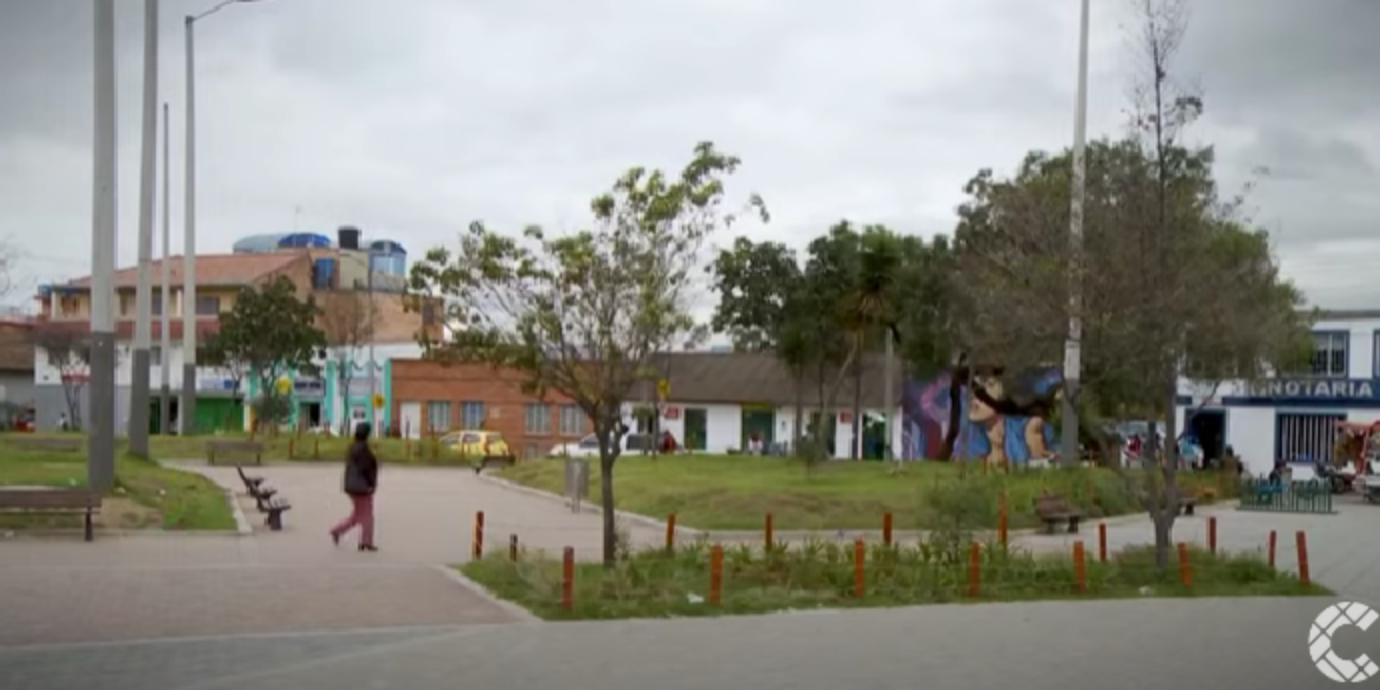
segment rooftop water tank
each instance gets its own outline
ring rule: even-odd
[[[338,244],[340,249],[345,250],[358,250],[361,232],[357,227],[351,226],[341,226],[338,230]]]
[[[276,251],[279,247],[279,242],[289,234],[283,233],[274,233],[249,236],[236,241],[232,247],[233,253],[263,253]]]
[[[327,248],[331,246],[330,237],[315,233],[293,233],[281,236],[277,246],[281,248]]]

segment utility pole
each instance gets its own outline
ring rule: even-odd
[[[165,101],[163,105],[163,152],[162,165],[163,179],[161,220],[162,224],[162,237],[160,330],[161,357],[160,362],[160,432],[164,435],[171,435],[171,406],[170,373],[172,356],[170,327],[171,295],[171,280],[170,261],[171,255],[170,234],[170,150],[169,139],[170,121],[168,105]]]
[[[884,330],[885,347],[884,368],[884,403],[885,407],[884,442],[884,450],[883,461],[891,460],[895,457],[899,463],[899,457],[895,454],[892,441],[893,435],[893,418],[896,405],[894,399],[893,387],[894,383],[893,369],[894,349],[894,333],[888,325]]]
[[[88,484],[93,491],[106,491],[114,485],[115,370],[115,337],[112,304],[114,297],[113,281],[117,235],[117,150],[114,7],[113,0],[94,0],[94,98],[91,309],[90,314],[91,349],[89,398],[90,430],[88,453]]]
[[[1070,223],[1070,252],[1068,266],[1069,296],[1069,321],[1065,352],[1063,383],[1061,456],[1066,464],[1079,463],[1079,426],[1077,404],[1080,383],[1082,322],[1083,225],[1085,186],[1085,158],[1089,24],[1090,0],[1081,0],[1077,89],[1076,93]]]
[[[184,330],[182,349],[183,358],[182,389],[179,413],[181,435],[188,436],[194,434],[195,429],[197,340],[196,333],[196,289],[195,266],[196,245],[195,174],[195,128],[194,27],[195,17],[188,16],[185,21],[186,95],[185,153],[184,226],[185,233],[183,255],[184,284],[182,295],[183,326]]]
[[[378,434],[378,409],[374,404],[375,395],[377,395],[377,377],[379,373],[375,359],[375,334],[374,271],[373,263],[374,251],[371,245],[366,256],[367,276],[368,313],[369,325],[368,329],[369,337],[368,351],[370,390],[369,405],[371,425],[371,435]]]
[[[132,386],[127,432],[132,455],[149,457],[151,307],[151,256],[155,218],[156,184],[156,157],[158,82],[158,34],[159,0],[144,0],[145,12],[139,220],[135,339],[133,355]]]

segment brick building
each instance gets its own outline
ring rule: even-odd
[[[550,392],[543,400],[523,394],[518,375],[481,364],[445,364],[419,359],[394,359],[389,362],[390,418],[396,420],[399,433],[412,438],[458,430],[486,429],[501,433],[515,453],[525,457],[542,456],[558,443],[577,440],[591,432],[592,426],[584,413],[561,394]]]

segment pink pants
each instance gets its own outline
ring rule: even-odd
[[[374,524],[372,495],[349,495],[352,505],[352,512],[331,530],[332,535],[338,538],[357,525],[361,528],[360,545],[372,545]]]

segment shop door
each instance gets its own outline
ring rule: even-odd
[[[707,450],[707,411],[703,408],[685,408],[684,413],[684,442],[686,450],[701,451]]]

